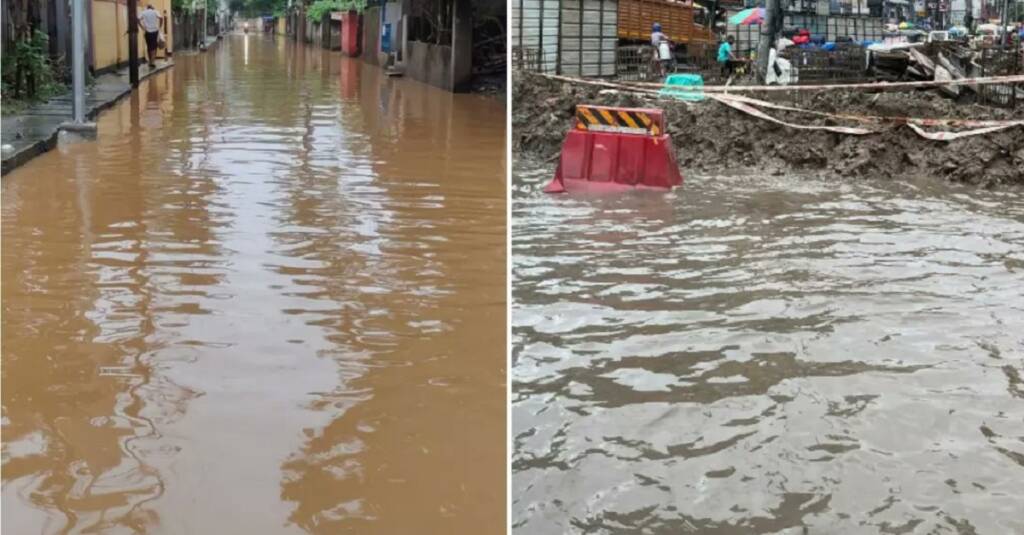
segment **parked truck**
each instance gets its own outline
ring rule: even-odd
[[[690,44],[713,45],[716,41],[706,9],[689,1],[665,0],[618,0],[618,37],[621,45],[636,45],[649,42],[653,24],[657,22],[661,25],[663,31],[677,46],[677,54],[682,53]]]

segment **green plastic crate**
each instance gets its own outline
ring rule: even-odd
[[[687,90],[673,89],[680,86],[702,88],[704,84],[702,76],[697,74],[671,74],[667,78],[665,83],[666,87],[659,91],[659,96],[673,98],[686,101],[700,101],[704,100],[704,92],[700,89],[695,90],[691,89]]]

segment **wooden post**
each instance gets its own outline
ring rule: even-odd
[[[138,27],[139,23],[137,11],[137,0],[127,0],[127,14],[128,34],[129,40],[128,44],[129,68],[129,79],[132,87],[137,87],[139,82],[138,33]]]
[[[451,78],[448,83],[448,89],[454,92],[465,91],[468,83],[472,76],[472,7],[471,0],[450,0],[452,9],[451,24]]]

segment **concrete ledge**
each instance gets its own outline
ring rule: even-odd
[[[196,55],[210,51],[214,46],[218,44],[222,37],[220,36],[207,36],[205,42],[194,48],[181,48],[174,51],[174,54],[183,56],[188,55]]]
[[[451,46],[438,45],[415,41],[407,41],[407,56],[404,67],[406,75],[414,79],[449,91],[453,90],[452,81],[452,50]]]
[[[2,144],[6,150],[8,144],[11,148],[2,152],[2,161],[0,172],[4,177],[11,171],[55,147],[61,126],[71,118],[71,94],[67,93],[46,102],[31,106],[22,113],[2,117]],[[87,89],[86,98],[86,117],[91,120],[132,92],[127,72],[107,74],[97,77],[93,86]],[[173,61],[158,63],[156,69],[140,68],[140,80],[174,66]]]
[[[94,122],[74,123],[76,122],[66,122],[59,125],[59,130],[81,135],[83,136],[95,138],[98,130],[97,124]]]

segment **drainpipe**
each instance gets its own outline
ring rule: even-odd
[[[404,68],[407,60],[408,48],[408,18],[407,11],[403,11],[401,22],[402,23],[401,30],[402,34],[401,57],[400,65]]]

